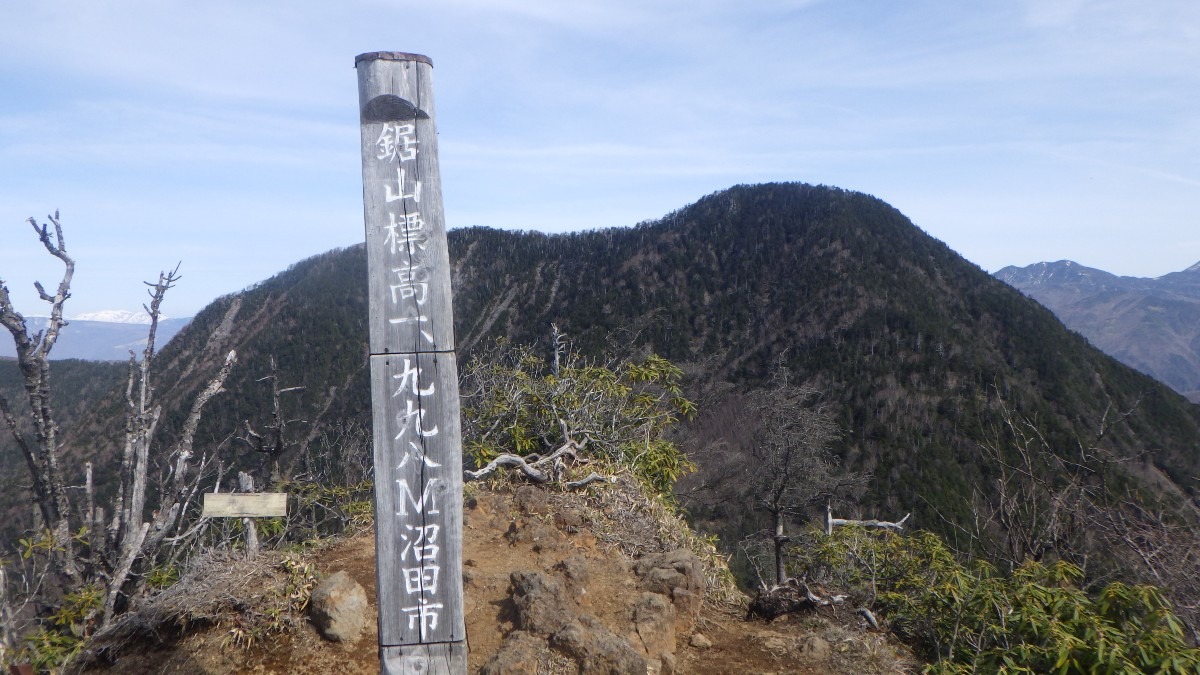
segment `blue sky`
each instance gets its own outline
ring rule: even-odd
[[[60,209],[78,271],[68,313],[139,308],[143,281],[181,260],[184,280],[167,300],[166,314],[181,317],[311,255],[363,239],[354,56],[367,51],[410,51],[433,58],[446,224],[556,231],[634,225],[738,183],[805,181],[867,192],[893,204],[924,229],[987,270],[1065,258],[1120,274],[1155,277],[1200,262],[1200,3],[1193,1],[1032,0],[1028,2],[726,0],[469,0],[293,2],[126,0],[5,3],[0,12],[0,273],[26,314],[43,313],[31,283],[56,283],[59,272],[24,221]]]

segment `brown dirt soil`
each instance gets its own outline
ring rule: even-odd
[[[629,557],[572,520],[553,516],[561,511],[557,503],[549,509],[552,513],[532,513],[518,505],[512,494],[481,491],[465,508],[464,585],[470,673],[477,673],[513,628],[515,612],[510,595],[510,576],[513,571],[530,570],[552,573],[565,558],[583,559],[586,577],[577,599],[580,607],[620,634],[631,633],[629,601],[639,590]],[[852,673],[856,675],[916,671],[915,660],[885,635],[868,631],[852,613],[784,617],[771,623],[742,620],[742,610],[705,604],[692,635],[679,635],[676,644],[676,674]],[[218,673],[287,673],[296,675],[378,673],[377,632],[373,619],[355,642],[344,645],[323,640],[309,623],[303,622],[244,647],[233,640],[237,621],[218,620],[215,624],[196,626],[181,633],[164,626],[155,639],[142,636],[106,664],[93,664],[86,672],[132,675],[143,673],[213,674]],[[373,532],[366,530],[304,555],[323,577],[343,569],[366,589],[373,617],[375,602],[375,557]],[[575,663],[547,650],[540,673],[576,673]]]

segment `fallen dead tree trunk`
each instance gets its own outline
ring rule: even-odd
[[[831,535],[835,526],[855,525],[865,527],[871,527],[885,529],[889,529],[900,533],[904,528],[904,524],[911,515],[911,512],[898,521],[892,522],[872,519],[866,520],[862,520],[835,518],[832,515],[831,507],[827,506],[826,525],[826,535]]]
[[[762,590],[748,605],[747,618],[757,617],[769,620],[774,619],[785,614],[802,611],[812,611],[822,607],[840,605],[846,600],[846,595],[825,593],[823,589],[810,587],[807,583],[796,579],[789,579],[785,584]]]

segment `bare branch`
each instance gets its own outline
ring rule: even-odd
[[[592,471],[587,477],[577,481],[569,481],[564,483],[565,487],[572,489],[578,489],[596,482],[613,483],[617,480],[612,477],[606,477]]]
[[[63,318],[63,305],[70,296],[70,287],[76,263],[67,253],[57,210],[54,215],[47,217],[55,227],[56,243],[51,241],[47,225],[38,225],[35,219],[31,217],[28,221],[37,233],[43,245],[50,254],[62,261],[65,269],[54,296],[48,295],[40,283],[34,283],[41,299],[51,304],[51,313],[48,326],[37,347],[43,358],[47,358],[57,340],[60,330],[67,323]]]
[[[283,394],[305,391],[306,387],[300,386],[281,388],[280,383],[281,378],[275,357],[271,355],[269,360],[270,364],[270,373],[256,381],[261,382],[269,381],[271,385],[271,395],[272,409],[270,420],[262,433],[255,429],[248,420],[243,420],[244,434],[238,437],[241,442],[245,443],[262,455],[257,473],[264,486],[278,483],[291,473],[292,467],[284,464],[284,456],[296,443],[288,440],[288,427],[306,421],[298,419],[289,419],[283,412]],[[304,441],[298,444],[304,446],[308,442]]]
[[[58,427],[50,402],[50,369],[49,356],[66,321],[63,317],[63,305],[70,296],[70,286],[74,270],[74,262],[67,253],[57,212],[48,218],[55,227],[55,239],[51,239],[48,225],[39,225],[33,218],[27,219],[47,251],[64,263],[64,272],[55,294],[50,296],[39,283],[35,284],[40,298],[52,304],[47,329],[30,336],[24,317],[13,307],[8,288],[0,281],[0,322],[13,337],[18,365],[23,377],[30,408],[30,418],[33,423],[35,444],[28,444],[17,431],[14,418],[5,400],[3,404],[5,424],[22,450],[33,481],[34,499],[54,539],[52,557],[57,571],[72,585],[80,584],[80,572],[75,562],[74,545],[70,535],[71,508],[65,485],[60,475]]]
[[[154,525],[154,530],[143,548],[147,554],[153,553],[171,530],[177,518],[182,518],[191,497],[197,490],[201,472],[196,472],[195,478],[189,478],[190,468],[190,460],[193,455],[194,437],[200,421],[203,409],[210,399],[224,391],[223,386],[237,360],[236,351],[231,350],[227,355],[221,368],[197,396],[186,419],[179,439],[171,454],[175,459],[169,506],[165,503],[168,495],[164,495],[164,504],[160,506]]]
[[[542,467],[547,464],[553,465],[566,456],[572,459],[577,459],[577,452],[581,447],[573,441],[568,441],[553,453],[545,457],[541,457],[531,462],[528,458],[506,453],[498,456],[481,469],[474,471],[468,470],[464,471],[466,480],[477,480],[493,473],[501,467],[510,467],[519,469],[525,476],[537,483],[546,483],[553,480],[553,476],[545,473]]]
[[[128,577],[130,570],[142,548],[142,544],[150,527],[150,523],[143,523],[136,531],[132,540],[128,541],[123,548],[123,553],[114,572],[112,581],[109,585],[105,601],[103,614],[100,622],[102,627],[107,625],[111,621],[124,580]]]
[[[174,465],[168,476],[171,483],[158,493],[159,506],[150,522],[145,519],[151,444],[162,409],[154,404],[151,370],[162,303],[167,291],[179,280],[178,268],[160,273],[157,281],[149,284],[150,301],[145,307],[151,320],[141,362],[131,353],[125,392],[126,416],[124,447],[119,470],[119,484],[107,528],[102,528],[106,510],[97,504],[91,463],[86,464],[83,495],[87,502],[79,511],[72,510],[59,469],[61,451],[57,424],[49,403],[51,394],[49,356],[64,325],[63,305],[69,297],[75,262],[69,257],[57,212],[43,225],[31,218],[29,222],[47,252],[64,263],[64,275],[53,295],[39,282],[34,285],[41,299],[51,304],[51,315],[45,331],[30,335],[24,317],[13,308],[8,288],[0,281],[0,323],[12,334],[29,401],[34,443],[25,439],[7,401],[0,397],[0,416],[25,456],[32,479],[35,500],[52,536],[49,558],[60,578],[57,587],[67,593],[94,583],[104,590],[103,606],[99,611],[100,628],[111,621],[128,589],[128,579],[145,576],[134,568],[153,565],[156,552],[166,534],[178,529],[202,477],[202,470],[192,474],[190,464],[194,436],[204,404],[220,391],[234,363],[236,354],[230,352],[222,369],[195,400],[173,455]],[[71,519],[77,514],[90,536],[86,542],[72,537]]]

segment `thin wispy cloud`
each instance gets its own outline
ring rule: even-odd
[[[664,214],[715,189],[761,180],[799,180],[869,191],[901,208],[925,229],[986,268],[1069,257],[1119,273],[1155,276],[1200,261],[1193,230],[1200,202],[1200,120],[1194,113],[1194,92],[1200,89],[1200,5],[1188,0],[1135,4],[1113,0],[1042,0],[995,5],[946,2],[866,3],[770,0],[748,4],[722,0],[620,0],[549,3],[538,0],[452,0],[418,5],[381,0],[277,3],[69,0],[57,3],[14,3],[0,10],[0,248],[0,278],[29,279],[48,269],[23,218],[61,206],[90,285],[77,286],[76,311],[135,307],[140,298],[125,296],[130,268],[175,249],[193,271],[175,295],[178,316],[330,247],[362,238],[354,55],[375,50],[415,51],[433,57],[447,220],[451,226],[483,225],[553,230],[628,225]]]

